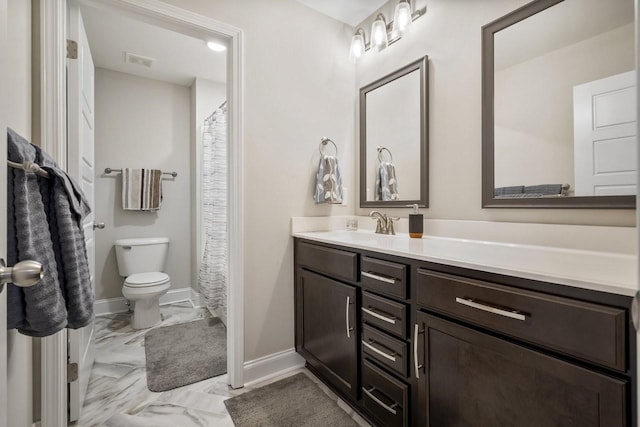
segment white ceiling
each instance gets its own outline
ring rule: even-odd
[[[90,7],[82,7],[81,10],[95,66],[147,78],[164,81],[189,87],[196,77],[224,83],[226,79],[226,52],[214,52],[206,46],[206,40],[185,35],[108,11],[95,9]],[[151,68],[125,62],[125,52],[155,59]]]
[[[387,2],[387,0],[297,0],[298,2],[318,11],[335,19],[354,27],[362,22],[369,16]]]

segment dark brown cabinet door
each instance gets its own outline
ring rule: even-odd
[[[356,288],[311,272],[301,269],[298,275],[297,304],[302,304],[298,311],[298,323],[297,327],[303,334],[298,336],[298,351],[307,359],[308,363],[318,371],[337,388],[354,399],[358,400],[358,344],[359,336],[357,328],[356,307]]]
[[[417,343],[419,395],[421,424],[434,427],[449,426],[547,426],[605,426],[610,427],[626,425],[627,382],[555,358],[425,313],[417,312],[418,338]]]

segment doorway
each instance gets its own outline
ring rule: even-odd
[[[242,184],[241,180],[242,162],[240,114],[241,38],[240,30],[208,18],[169,6],[161,2],[137,1],[128,1],[126,6],[113,4],[107,1],[79,1],[80,10],[91,9],[101,18],[111,15],[126,19],[137,21],[139,25],[152,25],[165,30],[170,30],[191,38],[199,38],[204,44],[212,39],[222,40],[227,45],[225,73],[228,122],[228,226],[228,286],[227,305],[230,311],[227,321],[228,383],[235,388],[243,386],[242,281],[243,277],[242,240]],[[97,205],[109,198],[116,200],[117,183],[113,178],[103,177],[101,163],[105,159],[96,152],[96,190],[97,196],[95,216],[98,223],[104,221],[99,217],[106,212]],[[134,226],[148,231],[157,221],[137,218],[130,224],[114,219],[112,225],[132,230]],[[195,239],[191,238],[188,244],[183,244],[187,253],[191,253],[191,260],[187,263],[192,274],[188,286],[193,288],[197,249]],[[43,408],[42,419],[59,419],[62,410],[55,405],[46,405],[47,396],[43,394]],[[43,350],[43,358],[61,369],[66,369],[66,361]],[[167,145],[157,144],[151,148],[147,147],[147,159],[151,159],[154,154],[162,154]],[[103,74],[113,78],[116,73],[127,74],[101,67],[97,60],[97,79]],[[133,65],[143,66],[152,56],[139,53],[133,60]],[[193,170],[187,170],[179,178],[190,184],[195,181]],[[164,204],[174,203],[170,200],[172,182],[167,182]],[[96,267],[95,277],[98,288],[102,280],[100,266]],[[101,181],[112,185],[106,195],[101,193]],[[194,226],[188,231],[189,237],[197,233]],[[188,154],[190,164],[194,162],[195,154]],[[47,373],[48,382],[52,384],[53,373]],[[108,163],[110,168],[119,169],[121,165]],[[118,208],[112,203],[109,208],[113,214]],[[161,127],[161,123],[151,121],[150,126]],[[101,236],[97,230],[96,241],[100,246]],[[190,137],[187,145],[190,151],[193,142]],[[91,46],[91,29],[88,29],[88,39]],[[120,147],[119,151],[123,152],[130,147]],[[43,376],[43,391],[46,387],[46,380]],[[96,131],[100,119],[97,115]],[[190,127],[189,132],[195,134],[195,130]],[[114,129],[123,124],[113,124]],[[166,151],[167,160],[172,157]],[[107,42],[111,42],[112,38],[106,37]],[[118,147],[112,147],[113,151],[118,151]],[[65,85],[58,79],[57,84]],[[57,413],[47,415],[47,411]],[[189,194],[195,190],[190,187]]]

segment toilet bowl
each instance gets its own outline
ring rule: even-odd
[[[131,322],[132,329],[143,329],[153,327],[161,321],[159,302],[160,297],[166,293],[170,287],[170,277],[163,272],[166,261],[169,242],[169,238],[139,238],[137,239],[123,239],[115,241],[116,256],[120,275],[125,277],[122,291],[125,298],[133,303],[134,307]]]

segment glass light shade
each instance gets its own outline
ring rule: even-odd
[[[387,34],[386,25],[383,18],[379,17],[373,22],[371,32],[371,48],[377,51],[384,49],[388,46],[388,38]]]
[[[412,14],[410,2],[402,1],[396,6],[394,17],[393,28],[393,34],[395,35],[402,36],[406,31],[412,22]]]
[[[363,35],[360,33],[356,33],[353,37],[351,42],[350,55],[350,61],[355,62],[365,53],[365,44]]]

